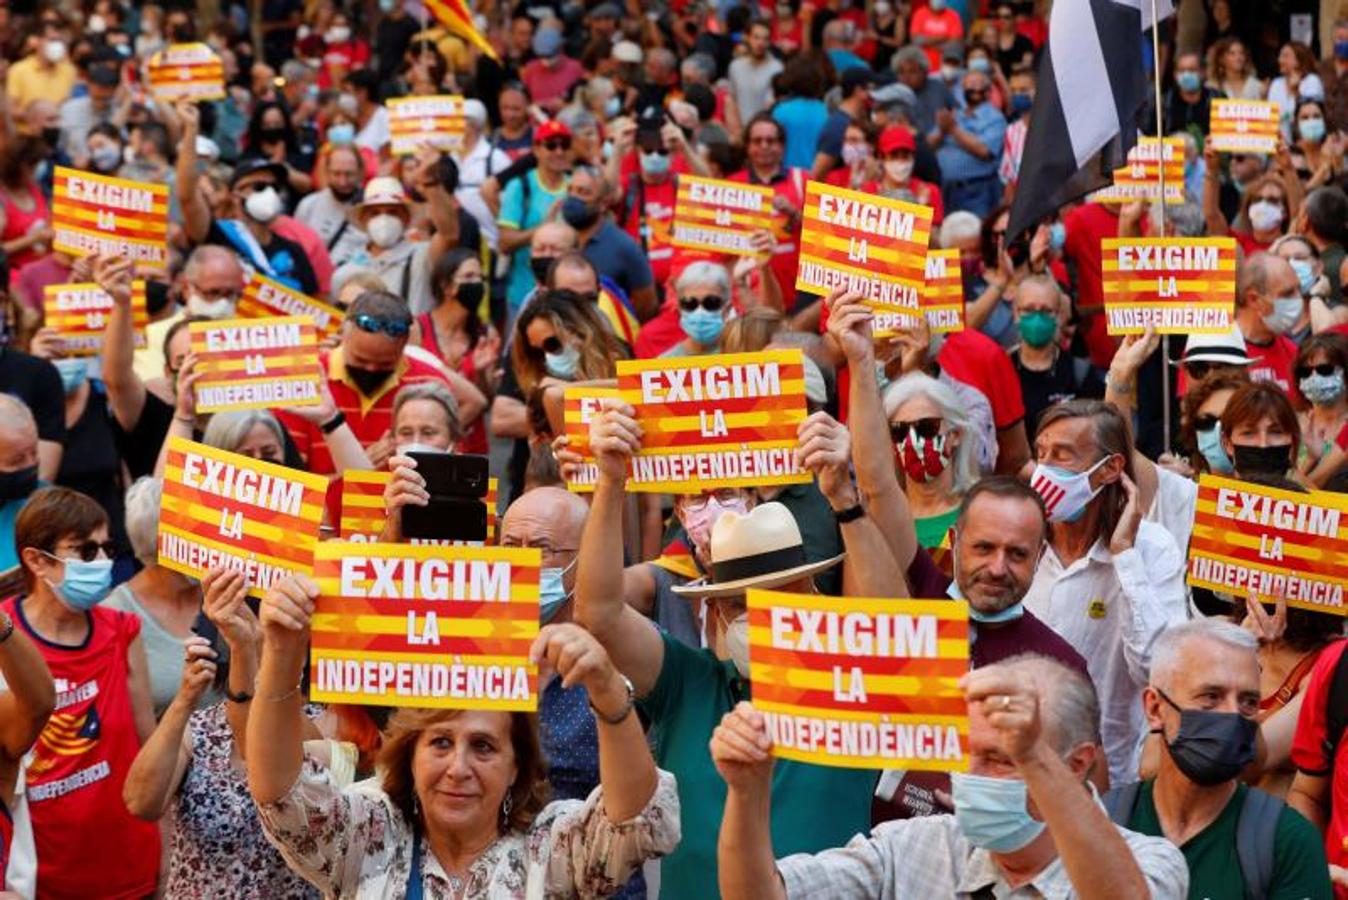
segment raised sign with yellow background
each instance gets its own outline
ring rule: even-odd
[[[848,768],[966,771],[968,767],[968,722],[966,700],[957,682],[969,669],[967,603],[953,600],[904,600],[804,595],[752,589],[747,592],[753,705],[765,715],[775,757]]]
[[[264,318],[280,316],[304,316],[312,319],[318,331],[320,341],[339,332],[345,313],[336,307],[311,298],[280,283],[254,272],[246,285],[236,308],[236,314],[243,318]]]
[[[231,453],[173,436],[168,443],[158,535],[158,563],[168,568],[196,578],[217,567],[245,573],[251,595],[261,597],[273,583],[294,573],[310,575],[329,478]]]
[[[619,361],[616,365],[620,398],[633,406],[643,431],[641,452],[633,459],[627,486],[630,491],[692,493],[715,488],[811,482],[811,474],[798,466],[795,456],[797,426],[807,416],[802,352],[794,349],[706,356]]]
[[[1281,595],[1289,606],[1345,616],[1344,593],[1348,579],[1348,497],[1338,493],[1289,491],[1204,473],[1200,480],[1189,552],[1188,584],[1232,595],[1239,606],[1252,590],[1263,601],[1273,603]]]
[[[589,430],[591,419],[602,410],[603,399],[620,397],[619,389],[578,385],[564,388],[564,433],[569,438],[568,449],[581,454],[582,462],[579,471],[573,473],[567,484],[569,490],[579,493],[594,492],[598,475],[593,456],[589,451]]]
[[[43,305],[45,325],[56,330],[63,340],[63,352],[68,356],[91,356],[101,352],[106,324],[115,304],[112,298],[95,283],[59,284],[44,287]],[[131,306],[135,345],[137,349],[146,346],[146,330],[149,320],[146,301],[145,281],[137,280],[132,283]]]
[[[236,319],[196,322],[189,324],[192,351],[197,357],[196,407],[199,412],[319,405],[322,401],[316,330],[312,321],[304,317],[279,317],[266,319]]]
[[[390,472],[347,469],[342,476],[340,523],[340,535],[345,540],[359,542],[375,542],[379,540],[387,520],[384,491],[392,477]],[[487,544],[495,542],[498,479],[491,477],[488,481],[488,491],[484,500],[487,516]],[[408,543],[419,544],[453,545],[460,542],[411,539]]]
[[[957,248],[929,250],[925,261],[924,284],[920,299],[920,309],[932,334],[964,331],[965,323],[964,290]],[[880,340],[891,337],[916,325],[916,311],[904,308],[875,305],[872,326],[873,337]]]
[[[75,169],[57,166],[54,175],[52,225],[54,234],[53,249],[78,257],[93,254],[125,258],[136,262],[162,266],[167,264],[168,188],[165,184],[136,182]]]
[[[1108,334],[1115,335],[1141,334],[1150,326],[1159,334],[1224,334],[1231,330],[1234,313],[1236,274],[1236,244],[1232,237],[1205,238],[1102,238],[1102,275]]]
[[[320,543],[314,558],[314,579],[320,587],[311,627],[310,698],[316,702],[415,707],[533,711],[537,706],[537,669],[527,657],[539,630],[539,550],[531,548],[457,547],[419,547],[401,544]]]
[[[426,145],[442,150],[456,151],[462,144],[464,137],[463,97],[459,95],[436,95],[399,98],[386,101],[389,117],[389,128],[392,153],[397,156],[417,153]]]
[[[160,103],[172,104],[182,100],[197,102],[225,99],[226,95],[223,62],[206,43],[195,42],[170,45],[154,54],[147,63],[147,78],[153,98]]]
[[[1210,102],[1210,136],[1212,148],[1220,152],[1261,154],[1270,155],[1276,153],[1280,135],[1280,108],[1278,103],[1271,101],[1213,98]]]
[[[1161,174],[1164,169],[1165,204],[1179,204],[1185,202],[1184,183],[1184,140],[1180,138],[1165,138],[1163,144],[1154,137],[1141,137],[1128,154],[1126,164],[1113,172],[1113,185],[1091,195],[1092,202],[1125,202],[1137,201],[1157,202],[1161,196]]]
[[[762,230],[774,231],[778,228],[773,205],[773,189],[766,186],[680,174],[678,178],[671,240],[675,247],[742,256],[757,255],[752,243],[753,233]]]

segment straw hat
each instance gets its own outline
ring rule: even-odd
[[[813,563],[806,562],[801,533],[791,512],[779,501],[758,504],[747,515],[728,510],[715,521],[710,540],[712,582],[673,586],[672,590],[680,595],[716,598],[739,594],[752,587],[765,588],[779,586],[817,573],[836,565],[846,554]]]

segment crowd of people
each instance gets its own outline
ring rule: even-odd
[[[1008,232],[1053,13],[1048,0],[478,1],[470,32],[442,24],[416,0],[153,3],[41,0],[0,6],[0,677],[0,897],[831,897],[1348,898],[1348,665],[1342,613],[1187,585],[1200,475],[1210,473],[1286,492],[1348,492],[1348,22],[1327,2],[1297,13],[1255,0],[1185,0],[1141,51],[1163,87],[1135,124],[1184,140],[1183,203],[1167,206],[1081,197],[1018,235]],[[537,713],[311,704],[305,667],[318,584],[291,575],[254,600],[243,572],[215,568],[198,580],[159,563],[158,540],[172,437],[331,478],[322,540],[342,540],[338,503],[346,472],[389,472],[381,542],[403,542],[402,513],[431,499],[417,460],[430,452],[486,455],[500,488],[494,544],[540,551]],[[967,773],[829,767],[774,757],[769,722],[753,702],[747,589],[836,596],[964,600],[969,612]],[[590,423],[586,458],[565,434],[564,389],[614,384],[617,361],[800,349],[807,405],[794,456],[811,481],[660,495],[628,491],[627,473],[646,436],[633,406],[607,398]],[[925,205],[933,211],[932,246],[958,250],[965,328],[937,335],[923,322],[881,339],[862,295],[795,288],[808,181]],[[232,319],[257,274],[340,310],[340,328],[323,343],[318,405],[206,414],[189,324]],[[1239,248],[1230,333],[1116,338],[1105,325],[1103,238],[1230,235]],[[58,166],[169,187],[166,264],[56,251],[52,195]],[[772,227],[750,230],[751,254],[724,255],[674,245],[673,220],[681,176],[726,179],[772,191]],[[148,62],[170,44],[208,44],[224,68],[221,99],[166,102],[148,86]],[[463,127],[455,146],[394,153],[388,99],[461,94]],[[1281,132],[1273,155],[1217,152],[1208,137],[1213,99],[1273,100]],[[92,282],[112,299],[97,355],[80,355],[43,315],[46,288]],[[592,493],[566,486],[592,465]],[[142,280],[148,325],[132,306]]]

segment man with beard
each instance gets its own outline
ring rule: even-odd
[[[336,144],[329,150],[324,166],[326,187],[303,198],[296,209],[295,218],[315,232],[323,242],[330,256],[335,259],[346,259],[364,245],[366,237],[352,221],[351,213],[360,198],[365,173],[363,159],[354,144]]]

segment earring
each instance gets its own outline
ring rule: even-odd
[[[513,807],[513,794],[509,791],[508,791],[502,804],[502,815],[504,820],[508,823],[510,818]]]
[[[414,826],[419,824],[422,818],[421,807],[418,796],[414,793],[413,798],[413,824]]]

